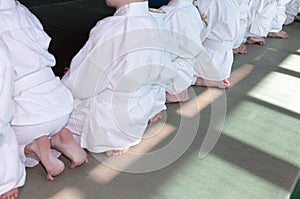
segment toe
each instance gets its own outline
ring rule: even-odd
[[[48,174],[47,175],[47,179],[50,181],[54,181],[54,177],[52,175]]]

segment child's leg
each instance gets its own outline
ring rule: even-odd
[[[50,142],[47,136],[41,136],[33,141],[33,142],[25,146],[24,152],[26,155],[30,155],[38,157],[45,168],[47,172],[47,178],[48,180],[53,181],[54,180],[54,176],[56,176],[62,173],[64,169],[64,163],[53,155],[51,151],[51,147]]]
[[[62,117],[55,120],[39,124],[31,125],[27,125],[13,126],[13,128],[17,138],[19,146],[19,152],[22,160],[25,164],[25,166],[29,167],[33,167],[38,163],[36,159],[41,161],[47,172],[47,179],[51,181],[54,180],[54,176],[58,175],[63,172],[64,168],[63,162],[58,159],[59,154],[55,154],[51,148],[51,144],[49,138],[53,134],[60,130],[66,123],[69,115]]]
[[[70,130],[66,128],[63,128],[63,129],[53,136],[50,138],[51,146],[55,149],[56,149],[62,153],[66,156],[71,160],[71,164],[69,165],[70,169],[81,165],[88,162],[86,152],[82,149],[80,145],[74,138]]]

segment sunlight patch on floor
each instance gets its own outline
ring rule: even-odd
[[[226,124],[223,131],[225,134],[230,136],[261,151],[271,154],[276,157],[296,165],[300,166],[300,150],[299,146],[300,142],[300,132],[299,134],[300,124],[299,119],[287,114],[281,112],[279,106],[277,110],[274,108],[269,108],[251,101],[241,101],[227,116]]]
[[[263,79],[252,89],[248,93],[248,95],[259,100],[275,105],[288,110],[300,114],[300,79],[296,77],[276,72],[272,72]]]
[[[282,68],[286,69],[300,73],[300,55],[292,54],[290,54],[284,61],[279,64],[279,67]]]
[[[190,118],[195,116],[197,114],[202,110],[208,106],[214,101],[218,98],[223,94],[225,93],[224,90],[216,88],[208,88],[208,89],[199,95],[192,99],[188,102],[176,110],[176,113],[183,116],[188,117]]]
[[[164,183],[159,186],[158,196],[151,197],[152,199],[161,198],[159,199],[182,198],[229,199],[243,198],[242,199],[266,198],[278,199],[287,198],[288,192],[268,181],[246,170],[241,168],[237,165],[233,164],[218,157],[212,154],[208,156],[203,160],[199,159],[197,156],[197,151],[189,156],[176,168],[176,172],[172,173]],[[259,193],[259,198],[257,194],[257,193]]]
[[[75,188],[64,188],[53,196],[48,199],[83,199],[85,198],[83,193],[78,190]]]
[[[263,58],[266,54],[266,51],[262,52],[264,53],[258,55],[258,56],[254,58],[255,61],[259,61],[263,59]]]

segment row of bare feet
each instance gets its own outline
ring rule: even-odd
[[[247,44],[258,44],[262,45],[266,44],[266,42],[264,38],[262,37],[248,37],[246,41]],[[270,38],[279,38],[284,39],[289,37],[289,35],[283,30],[278,31],[280,32],[269,32],[267,36]]]
[[[263,37],[247,37],[246,42],[246,44],[255,44],[263,45],[267,43]],[[280,38],[285,39],[283,38],[288,38],[289,36],[285,31],[281,30],[278,32],[272,32],[268,33],[268,37],[271,38]],[[245,45],[245,44],[241,44],[238,48],[233,49],[233,53],[236,54],[245,54],[247,53],[247,49]],[[300,19],[300,16],[298,16],[299,17]]]

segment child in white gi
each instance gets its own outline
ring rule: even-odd
[[[229,78],[233,61],[233,51],[232,51],[234,43],[239,33],[239,14],[239,6],[235,0],[229,0],[225,1],[221,0],[199,0],[196,2],[200,11],[204,16],[207,22],[207,26],[201,31],[200,37],[202,41],[202,44],[207,51],[212,61],[217,69],[208,67],[204,74],[207,74],[206,82],[202,81],[196,82],[196,85],[210,84],[214,85],[216,81],[219,83],[215,86],[222,88],[226,88],[230,87],[230,83]]]
[[[249,0],[237,0],[237,1],[239,5],[240,18],[239,16],[240,22],[239,31],[239,35],[236,40],[233,47],[233,53],[236,54],[245,54],[247,53],[247,49],[245,45],[244,44],[246,40],[245,35],[246,37],[246,33],[248,22],[249,3]]]
[[[268,37],[273,38],[288,38],[288,34],[283,30],[282,31],[282,27],[286,19],[286,15],[285,10],[286,12],[286,5],[291,1],[289,0],[276,0],[276,13],[272,21],[272,27],[269,33],[268,32]]]
[[[184,89],[187,94],[187,88],[190,86],[200,82],[206,82],[206,84],[201,83],[199,86],[207,86],[208,82],[213,83],[214,86],[218,85],[223,88],[223,81],[218,82],[209,81],[210,75],[207,71],[212,71],[212,68],[215,68],[215,73],[217,73],[216,67],[212,62],[206,50],[202,45],[200,34],[204,27],[206,22],[199,10],[196,8],[195,1],[191,0],[170,0],[168,5],[163,6],[159,9],[167,13],[163,20],[166,26],[171,32],[175,39],[174,42],[177,43],[179,51],[177,58],[173,60],[172,65],[178,72],[182,80],[182,81],[175,82],[166,90],[171,92],[167,94],[167,101],[175,102],[177,97],[182,102],[182,95],[170,94],[171,93],[178,93],[179,89]],[[208,85],[212,87],[212,83]],[[181,79],[179,77],[175,80]]]
[[[25,165],[21,163],[18,152],[18,147],[17,143],[16,138],[10,125],[13,110],[12,108],[13,102],[12,98],[14,86],[13,71],[12,67],[9,61],[9,56],[8,51],[6,46],[0,36],[0,102],[1,106],[0,117],[0,151],[1,155],[0,172],[0,198],[10,199],[14,199],[18,197],[18,187],[22,186],[24,185],[26,173],[25,172]],[[3,8],[3,4],[0,4],[0,8]]]
[[[130,147],[139,143],[147,126],[149,119],[155,120],[161,117],[161,111],[165,109],[165,87],[176,74],[170,70],[166,70],[169,65],[171,58],[166,49],[170,46],[172,50],[172,43],[165,40],[164,38],[170,38],[161,31],[155,19],[150,14],[148,8],[148,2],[141,0],[106,0],[107,5],[117,9],[113,16],[104,19],[98,22],[96,26],[92,29],[88,41],[76,56],[72,60],[70,69],[62,79],[63,83],[72,91],[74,98],[74,110],[67,126],[70,131],[80,137],[82,147],[86,148],[90,151],[97,153],[105,152],[109,156],[113,156],[120,155],[128,151]]]
[[[13,0],[0,0],[2,5],[4,1],[7,6],[0,11],[0,35],[6,45],[11,56],[11,63],[15,74],[15,85],[13,98],[14,102],[14,113],[11,123],[18,141],[21,160],[29,167],[35,166],[40,160],[47,172],[47,180],[53,180],[53,177],[59,174],[64,170],[64,163],[58,159],[59,153],[52,152],[52,149],[56,149],[66,155],[71,161],[70,167],[72,168],[86,162],[86,154],[70,133],[62,129],[68,121],[73,106],[71,93],[69,91],[54,74],[51,67],[55,65],[55,58],[48,52],[48,48],[50,40],[49,36],[45,33],[42,26],[37,18],[25,7],[17,1]]]
[[[270,31],[272,27],[272,21],[276,14],[276,0],[250,0],[249,3],[250,9],[249,14],[248,25],[246,33],[246,39],[247,37],[246,43],[251,44],[258,44],[262,45],[266,43],[265,39]]]

